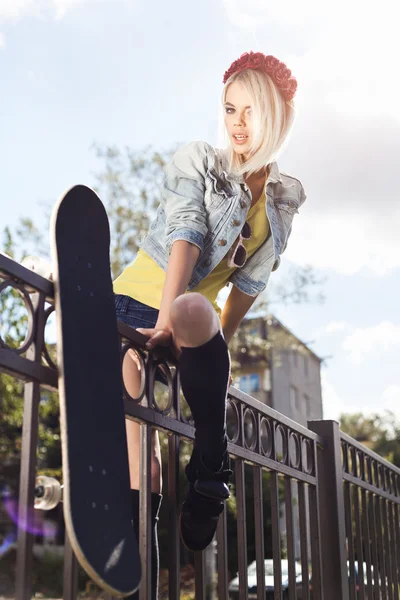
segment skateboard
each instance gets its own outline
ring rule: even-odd
[[[36,488],[37,504],[51,505],[60,501],[62,496],[66,529],[74,552],[80,564],[95,583],[114,596],[128,596],[136,591],[140,582],[141,568],[137,542],[132,524],[129,472],[117,325],[109,259],[110,235],[108,219],[104,206],[95,192],[86,186],[78,185],[68,190],[54,207],[51,220],[51,246],[57,329],[57,357],[59,373],[59,389],[63,476],[62,494],[48,479],[41,479]]]

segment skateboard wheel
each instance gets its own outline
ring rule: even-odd
[[[25,257],[21,263],[24,267],[35,272],[39,275],[47,279],[52,279],[52,265],[48,262],[38,257],[32,255]]]
[[[36,478],[35,489],[35,497],[34,508],[42,510],[50,510],[56,507],[62,500],[62,487],[59,481],[53,477],[43,476],[39,476]]]

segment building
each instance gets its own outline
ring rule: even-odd
[[[238,343],[233,354],[237,373],[234,383],[241,390],[285,415],[294,421],[306,427],[308,421],[322,419],[323,413],[320,370],[322,360],[305,343],[300,340],[275,317],[270,314],[265,317],[255,317],[244,320],[238,333]],[[297,486],[293,490],[294,540],[295,558],[299,559],[301,555]],[[286,544],[286,514],[284,501],[280,508],[280,528],[283,546]],[[309,519],[307,510],[307,525],[309,529]],[[308,551],[310,556],[310,545]]]
[[[243,391],[306,427],[308,420],[322,419],[323,414],[320,370],[322,360],[305,343],[300,340],[275,317],[270,314],[265,317],[255,317],[244,320],[240,326],[239,336],[245,344],[234,353],[240,367],[236,370],[237,376],[234,383]],[[261,353],[254,349],[250,355],[249,344],[245,341],[248,335],[252,343],[264,344],[265,350]]]

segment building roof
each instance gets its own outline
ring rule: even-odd
[[[302,341],[276,317],[271,313],[266,315],[254,313],[252,316],[245,318],[246,321],[259,320],[261,319],[267,322],[267,325],[271,326],[278,327],[284,331],[290,336],[294,338],[297,342],[305,348],[309,354],[310,354],[320,363],[322,363],[324,359],[320,357],[312,350],[310,348],[307,343]]]

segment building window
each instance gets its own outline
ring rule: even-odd
[[[308,368],[308,358],[306,354],[304,354],[304,373],[307,378],[309,373]]]
[[[310,418],[311,416],[311,409],[310,398],[306,395],[304,395],[304,401],[305,411],[304,411],[307,418]]]
[[[249,375],[245,375],[240,377],[239,385],[239,389],[244,392],[248,394],[255,392],[260,392],[260,378],[259,374],[251,374]]]
[[[264,373],[263,384],[263,390],[268,392],[271,391],[272,387],[271,377],[271,373],[270,369],[265,369]]]
[[[292,350],[293,365],[297,368],[298,366],[298,353],[296,349]]]
[[[292,414],[293,414],[298,411],[298,393],[297,389],[293,386],[290,386],[290,409]]]

